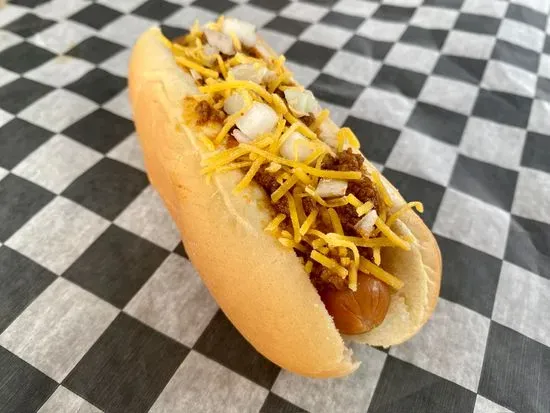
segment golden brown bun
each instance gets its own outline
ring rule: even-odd
[[[257,207],[267,199],[264,192],[255,186],[248,187],[242,195],[234,196],[231,192],[242,176],[241,171],[215,175],[210,186],[200,172],[200,163],[207,153],[197,139],[201,132],[182,123],[182,98],[197,91],[192,78],[177,66],[169,49],[164,45],[159,28],[152,28],[142,35],[134,47],[130,64],[129,86],[137,132],[143,149],[146,168],[150,181],[160,194],[178,227],[189,256],[211,293],[226,315],[240,332],[259,352],[278,365],[299,374],[315,377],[335,377],[349,374],[358,367],[323,304],[298,258],[263,230],[270,219],[269,210]],[[384,261],[395,260],[392,270],[405,281],[420,279],[421,289],[410,287],[411,293],[406,305],[415,309],[417,299],[422,309],[404,334],[394,330],[394,339],[368,335],[357,337],[362,341],[387,345],[404,340],[421,327],[433,309],[438,293],[440,266],[439,252],[431,234],[415,214],[411,213],[404,218],[403,231],[408,227],[419,241],[410,253],[384,255]],[[379,328],[385,332],[386,320]],[[411,271],[416,275],[406,276]]]

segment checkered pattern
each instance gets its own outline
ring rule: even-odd
[[[550,4],[549,0],[325,0],[305,3],[282,0],[98,0],[12,0],[0,9],[0,411],[5,412],[369,412],[495,412],[546,413],[550,411],[550,172]],[[197,17],[203,22],[221,13],[253,21],[278,52],[285,53],[297,79],[306,85],[330,108],[337,122],[355,129],[367,155],[409,199],[421,199],[426,207],[424,219],[437,236],[445,260],[440,302],[430,323],[411,341],[386,351],[353,345],[356,354],[364,363],[355,375],[339,380],[308,380],[281,370],[258,354],[238,333],[212,300],[187,258],[177,231],[146,177],[131,118],[126,81],[129,48],[142,31],[156,23],[171,37],[184,33]]]

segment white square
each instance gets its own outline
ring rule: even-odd
[[[8,31],[0,30],[0,52],[22,42],[23,40],[21,37]]]
[[[27,13],[29,9],[19,6],[10,4],[6,4],[2,9],[2,11],[0,14],[0,26],[3,27],[13,21]]]
[[[124,90],[104,104],[102,107],[118,115],[126,118],[132,120],[133,118],[128,89],[124,89]]]
[[[321,23],[309,26],[301,35],[299,39],[315,44],[335,49],[339,49],[352,37],[353,33],[347,30],[334,26],[328,25]]]
[[[354,357],[364,363],[351,375],[343,378],[333,379],[316,379],[306,378],[283,370],[272,387],[272,391],[285,399],[306,410],[318,413],[331,413],[339,411],[348,413],[363,412],[370,403],[386,358],[386,354],[371,347],[358,344],[353,344]]]
[[[15,117],[15,116],[11,114],[0,109],[0,127],[1,127],[7,123]]]
[[[324,108],[328,109],[330,113],[330,117],[333,121],[333,122],[339,126],[341,126],[347,118],[349,114],[349,109],[335,104],[319,100],[319,103],[323,109]]]
[[[316,22],[320,20],[324,15],[328,13],[328,9],[324,7],[318,6],[313,4],[297,2],[292,2],[285,8],[281,11],[280,15],[291,19],[300,20],[308,22]]]
[[[352,108],[352,115],[397,129],[402,128],[405,124],[410,116],[415,104],[414,100],[399,94],[390,92],[373,87],[369,87],[363,91],[355,103]]]
[[[275,31],[267,29],[262,29],[257,32],[273,49],[276,53],[280,54],[284,54],[296,40],[294,37]]]
[[[550,2],[547,0],[513,0],[513,2],[517,4],[526,6],[533,9],[545,14],[548,13],[550,6]]]
[[[58,54],[61,54],[72,48],[86,38],[92,35],[93,31],[88,27],[72,21],[62,21],[36,34],[29,39],[30,42]]]
[[[492,319],[512,329],[545,345],[550,347],[550,318],[546,316],[550,310],[550,281],[525,269],[505,261],[502,267],[493,310]]]
[[[57,19],[55,20],[63,19],[70,16],[74,14],[88,5],[89,5],[89,1],[79,0],[52,0],[37,6],[39,7],[34,8],[34,13],[42,17],[50,19]]]
[[[191,6],[182,9],[173,14],[163,22],[167,25],[180,28],[191,29],[195,21],[198,20],[199,24],[203,25],[209,22],[216,20],[218,16],[214,12],[208,11],[199,7]]]
[[[550,78],[550,55],[542,54],[541,55],[539,66],[538,74],[547,78]]]
[[[86,61],[68,56],[59,56],[26,73],[24,77],[55,87],[62,87],[80,78],[86,73],[93,69],[94,65]]]
[[[151,413],[187,412],[200,413],[209,413],[219,411],[222,406],[224,412],[238,413],[243,412],[258,412],[268,394],[268,390],[246,379],[240,375],[192,350],[170,380],[149,411]]]
[[[8,176],[8,171],[3,168],[0,167],[0,182],[7,174]]]
[[[111,150],[107,155],[110,158],[115,159],[132,166],[145,172],[145,169],[142,151],[135,132],[128,137]]]
[[[513,413],[512,411],[505,408],[483,397],[478,394],[476,400],[474,411],[473,413]]]
[[[0,344],[60,383],[119,313],[116,308],[90,293],[63,278],[59,277],[34,301],[21,314],[0,336]]]
[[[449,30],[453,28],[457,19],[459,12],[455,10],[447,9],[439,7],[426,6],[418,7],[410,22],[413,25],[429,29],[444,29]]]
[[[77,412],[80,413],[102,413],[99,409],[77,395],[60,385],[56,390],[37,412],[40,413],[73,413]]]
[[[419,100],[424,102],[431,103],[449,110],[469,115],[473,109],[478,93],[478,88],[470,84],[440,76],[430,76],[427,80],[419,96]]]
[[[116,39],[116,42],[131,48],[140,35],[155,24],[153,21],[133,15],[125,15],[115,20],[106,26],[99,32],[102,37],[107,40]]]
[[[462,11],[465,12],[475,14],[488,16],[498,18],[503,18],[505,15],[508,8],[508,2],[504,0],[465,0],[462,7]]]
[[[374,19],[367,19],[358,29],[358,33],[371,39],[383,41],[394,42],[398,41],[405,30],[407,26],[405,23],[400,23],[385,21]]]
[[[99,67],[114,74],[126,78],[128,74],[129,61],[131,53],[131,49],[126,49],[113,56],[102,63]]]
[[[504,19],[501,23],[497,36],[498,38],[503,39],[522,47],[533,50],[537,52],[541,52],[544,46],[545,36],[544,32],[532,26],[514,20]]]
[[[423,2],[425,0],[382,0],[382,4],[387,4],[394,5],[402,7],[416,7],[420,6]]]
[[[261,27],[273,19],[276,15],[272,12],[268,11],[264,9],[247,4],[244,4],[237,6],[226,12],[226,16],[235,18],[253,23],[257,27]]]
[[[180,235],[174,222],[158,193],[149,185],[115,220],[116,224],[162,247],[171,251],[177,246],[180,241]]]
[[[402,171],[437,183],[446,186],[450,179],[457,156],[457,150],[455,147],[415,131],[406,128],[401,134],[392,151],[386,163],[388,167]]]
[[[477,390],[482,368],[485,349],[490,324],[490,320],[474,311],[441,298],[430,320],[417,335],[403,345],[393,346],[390,350],[390,354],[402,360],[454,382],[474,392]]]
[[[135,296],[125,308],[125,312],[189,347],[192,347],[208,325],[218,310],[217,306],[192,265],[189,261],[175,254],[171,254]]]
[[[471,116],[468,120],[460,145],[460,152],[470,157],[499,166],[515,170],[519,168],[522,153],[522,149],[524,145],[526,133],[524,129],[510,126]]]
[[[528,168],[521,168],[517,182],[515,196],[512,208],[512,213],[528,218],[544,222],[550,224],[550,174],[546,172]]]
[[[98,237],[109,225],[108,221],[73,202],[63,197],[57,197],[40,211],[5,243],[10,247],[29,257],[56,274],[62,274]]]
[[[535,99],[532,104],[530,116],[528,126],[528,130],[536,132],[543,134],[548,134],[550,130],[550,103],[542,100]]]
[[[383,63],[368,57],[363,57],[351,52],[343,51],[338,51],[329,61],[323,70],[323,72],[327,73],[350,82],[366,86],[370,85]]]
[[[74,180],[98,161],[103,156],[95,151],[73,140],[57,134],[33,152],[22,161],[13,169],[13,173],[29,180],[55,193],[59,194]]]
[[[484,74],[481,84],[482,87],[488,90],[499,91],[530,97],[534,97],[536,88],[537,76],[532,73],[513,65],[499,61],[490,60],[487,65]]]
[[[359,0],[341,0],[333,6],[333,10],[342,13],[354,16],[369,17],[377,10],[379,6],[375,3],[367,2]]]
[[[387,56],[386,55],[385,63],[398,67],[426,74],[431,74],[438,60],[440,55],[437,51],[410,44],[396,43],[391,49]]]
[[[485,60],[489,59],[492,53],[496,41],[495,37],[486,35],[455,30],[450,32],[443,46],[442,51],[443,53],[453,55]]]
[[[295,80],[305,87],[307,87],[319,76],[320,72],[316,69],[293,62],[289,61],[285,62],[285,64],[288,69],[293,73]]]
[[[453,189],[447,188],[438,212],[434,227],[434,232],[451,239],[458,241],[499,258],[503,258],[510,221],[510,215],[501,209]]]
[[[0,87],[11,82],[19,77],[18,75],[12,72],[0,67]]]
[[[73,123],[87,115],[97,108],[97,104],[72,92],[61,89],[57,89],[46,95],[19,113],[18,117],[38,125],[55,132],[60,132]]]
[[[101,3],[111,8],[117,9],[119,11],[127,13],[135,9],[145,2],[147,0],[118,0],[114,1],[110,0],[99,0],[98,3]]]

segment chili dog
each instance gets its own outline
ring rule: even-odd
[[[149,179],[159,193],[180,230],[188,255],[219,305],[243,336],[262,354],[284,368],[309,377],[331,377],[347,375],[358,367],[343,338],[378,346],[390,346],[407,340],[423,326],[433,311],[439,292],[442,259],[434,237],[413,209],[423,212],[420,202],[406,203],[397,191],[361,154],[357,137],[349,128],[338,128],[312,94],[297,83],[281,57],[257,36],[253,24],[223,17],[202,27],[197,22],[188,35],[169,41],[154,27],[143,34],[134,47],[130,64],[129,87],[135,122]]]

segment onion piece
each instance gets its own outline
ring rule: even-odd
[[[251,47],[255,44],[257,39],[255,31],[256,29],[254,25],[250,23],[242,21],[232,18],[225,18],[222,29],[223,33],[229,36],[233,33],[237,36],[240,41],[247,47]]]
[[[237,80],[248,80],[258,84],[268,81],[268,79],[272,78],[275,74],[264,66],[256,66],[253,64],[241,64],[231,68],[229,71],[234,77]]]
[[[263,103],[255,102],[247,112],[237,120],[236,125],[242,132],[252,139],[254,139],[261,134],[272,131],[278,120],[277,113],[269,106]]]
[[[348,184],[347,181],[334,179],[328,179],[322,178],[319,182],[316,191],[319,196],[323,198],[330,197],[345,196]]]
[[[224,54],[227,55],[234,55],[235,51],[231,37],[226,34],[209,29],[205,29],[204,31],[208,44],[216,48]]]
[[[270,61],[274,56],[265,46],[260,43],[259,43],[257,44],[256,44],[255,48],[259,55],[266,61]]]
[[[365,238],[369,238],[374,228],[375,223],[378,217],[376,210],[370,210],[354,227],[361,236]]]
[[[329,118],[327,118],[320,124],[319,129],[318,135],[320,139],[327,144],[332,148],[336,148],[338,144],[337,135],[339,129],[337,125]]]
[[[231,115],[237,112],[243,108],[245,104],[245,103],[244,99],[242,95],[238,93],[233,93],[225,100],[223,108],[225,112],[229,115]]]
[[[232,133],[233,136],[238,142],[243,143],[248,143],[252,141],[248,136],[243,133],[237,128],[235,128]]]
[[[299,117],[305,116],[309,113],[318,114],[321,110],[320,105],[319,105],[312,92],[308,90],[301,90],[297,87],[292,87],[285,89],[284,94],[287,102],[291,111]]]
[[[302,162],[310,156],[314,151],[313,143],[303,135],[298,132],[294,132],[284,141],[280,149],[280,152],[283,157],[290,160],[298,161]]]
[[[190,73],[193,78],[193,79],[197,81],[202,79],[202,77],[198,72],[193,69],[190,69]]]

